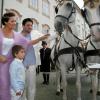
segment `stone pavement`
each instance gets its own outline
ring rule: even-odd
[[[36,92],[36,96],[35,100],[62,100],[62,94],[59,96],[56,95],[56,76],[55,72],[51,72],[50,79],[50,84],[48,85],[43,85],[42,82],[43,82],[42,78],[42,74],[41,72],[38,76],[37,74],[37,83]],[[81,76],[82,88],[82,100],[92,100],[92,94],[89,93],[89,91],[91,87],[89,75],[87,78],[86,74],[82,74]],[[78,100],[76,99],[77,95],[76,92],[77,94],[77,92],[75,84],[75,73],[73,72],[74,73],[69,73],[68,76],[68,94],[67,94],[68,96],[68,100]],[[100,96],[97,96],[97,100],[100,100]]]

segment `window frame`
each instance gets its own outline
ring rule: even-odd
[[[42,33],[44,34],[48,34],[50,32],[50,28],[49,25],[45,24],[42,24]],[[46,32],[45,33],[45,31],[46,31]]]
[[[38,30],[39,26],[39,22],[34,18],[32,18],[33,22],[33,28],[34,30]],[[37,28],[34,28],[35,25]]]
[[[16,0],[21,3],[24,1],[22,0]]]
[[[37,4],[31,3],[34,1],[32,0],[28,0],[28,2],[29,8],[33,9],[37,11],[38,11],[39,8],[38,7],[39,0],[35,0]],[[34,4],[34,5],[33,6],[33,4]]]
[[[50,17],[50,2],[47,0],[42,0],[42,14],[48,17]],[[43,6],[44,8],[44,3],[47,4],[48,4],[48,11],[45,12]],[[46,9],[47,11],[47,8]],[[48,12],[48,13],[47,14],[47,12]]]

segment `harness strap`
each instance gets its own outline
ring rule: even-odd
[[[98,56],[99,55],[100,57],[100,49],[97,49],[93,43],[92,42],[91,40],[90,43],[93,47],[95,50],[87,50],[85,54],[85,57],[92,56]]]
[[[74,49],[76,55],[79,61],[80,61],[84,68],[86,67],[86,65],[85,61],[82,60],[78,49],[75,47],[74,47],[68,42],[64,39],[65,42]],[[80,47],[82,50],[82,52],[85,50]],[[64,38],[64,37],[63,36],[63,38]]]
[[[74,48],[70,47],[68,48],[66,48],[59,50],[58,54],[57,52],[54,58],[54,61],[56,61],[60,55],[67,54],[71,54],[76,50]],[[83,49],[80,47],[75,47],[79,52],[83,52]]]
[[[94,48],[96,50],[97,50],[93,43],[92,42],[91,40],[90,43]]]
[[[91,29],[91,27],[96,25],[100,25],[100,23],[93,23],[89,25],[90,27]]]
[[[84,53],[85,57],[92,56],[100,56],[100,49],[95,49],[97,50],[87,50],[85,54]]]
[[[73,32],[70,26],[68,25],[67,25],[69,30],[74,37],[80,41],[83,41],[83,39],[79,39]]]
[[[96,48],[92,42],[91,40],[90,43],[94,48],[96,50],[86,50],[86,52],[84,54],[84,58],[87,63],[87,57],[94,56],[100,56],[100,49],[96,49]]]

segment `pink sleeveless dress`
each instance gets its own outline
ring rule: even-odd
[[[11,49],[10,49],[6,56],[7,58],[7,62],[5,63],[1,63],[0,61],[0,100],[11,100],[10,89],[10,81],[9,70],[9,66],[11,62],[13,59],[12,55],[11,54]],[[21,34],[14,33],[14,39],[13,37],[14,41],[14,42],[13,46],[15,44],[22,45],[26,50],[29,45],[29,41],[24,38]],[[0,32],[0,55],[2,55],[2,48],[3,38],[3,34],[4,33]]]

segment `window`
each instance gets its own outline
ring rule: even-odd
[[[33,28],[34,30],[38,30],[38,24],[34,23],[36,24],[33,24]]]
[[[23,0],[16,0],[21,3],[22,3]]]
[[[29,0],[29,7],[31,7],[37,10],[38,8],[38,0]]]
[[[49,16],[50,10],[50,4],[48,0],[43,0],[42,5],[42,11],[44,15]]]
[[[14,30],[17,31],[18,31],[18,28],[19,24],[20,23],[16,22],[16,26]]]
[[[38,30],[38,26],[39,22],[35,19],[33,17],[32,21],[33,19],[33,30]]]
[[[45,34],[49,33],[50,28],[49,25],[45,24],[43,25],[42,26],[42,33]]]

